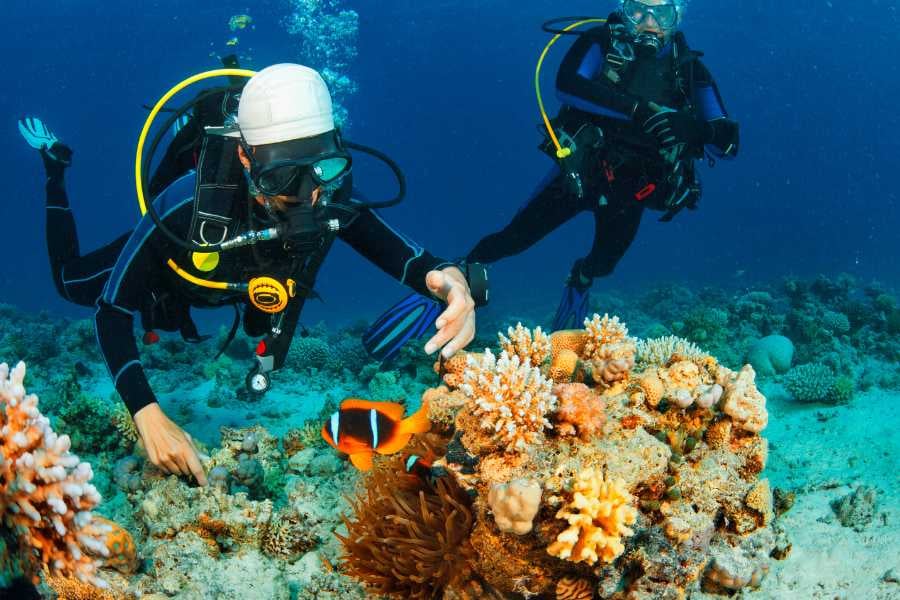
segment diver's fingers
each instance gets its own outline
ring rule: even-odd
[[[170,474],[177,474],[180,472],[179,468],[173,458],[159,456],[156,461],[151,461],[159,468]]]
[[[446,324],[464,317],[468,313],[474,311],[474,301],[469,293],[467,288],[460,283],[452,283],[446,298],[447,306],[443,313],[436,319],[435,323],[436,327],[440,329]]]
[[[207,484],[206,476],[202,465],[195,451],[193,449],[187,453],[187,466],[191,475],[194,477],[201,486],[206,486]]]
[[[457,335],[462,329],[464,324],[463,320],[449,321],[442,327],[437,332],[426,344],[424,348],[425,352],[430,355],[443,346]]]
[[[443,347],[441,354],[445,359],[449,359],[460,350],[464,348],[474,339],[475,331],[475,315],[473,311],[463,319],[463,325],[453,339]]]

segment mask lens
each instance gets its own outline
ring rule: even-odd
[[[659,25],[664,28],[670,28],[674,26],[677,18],[677,13],[675,5],[671,4],[662,5],[653,7],[652,11]]]
[[[675,25],[677,18],[677,10],[675,5],[671,3],[658,5],[649,5],[637,0],[626,0],[623,4],[623,14],[636,26],[646,19],[648,15],[652,14],[660,27],[668,29]]]
[[[321,160],[312,165],[312,175],[321,183],[329,183],[344,174],[349,166],[349,161],[343,157],[335,157]]]
[[[281,194],[291,187],[295,182],[299,176],[300,168],[295,165],[284,165],[263,170],[259,175],[256,185],[262,193],[269,195],[276,195]]]

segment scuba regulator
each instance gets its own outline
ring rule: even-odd
[[[157,116],[178,92],[197,82],[216,77],[226,76],[232,80],[252,77],[256,72],[247,69],[224,68],[199,73],[175,85],[152,107],[139,136],[135,160],[135,178],[137,197],[141,215],[149,215],[158,229],[178,248],[187,252],[195,271],[211,272],[218,266],[221,252],[275,240],[281,241],[285,249],[298,256],[307,255],[305,281],[299,283],[291,278],[283,279],[270,275],[261,275],[244,282],[216,281],[197,276],[181,267],[172,257],[166,263],[180,278],[203,288],[244,293],[253,307],[271,316],[270,334],[257,346],[255,365],[246,378],[247,389],[254,397],[265,393],[270,387],[269,373],[278,367],[272,349],[282,332],[282,322],[295,297],[313,294],[311,287],[315,274],[340,227],[339,220],[327,218],[325,210],[333,192],[338,188],[352,161],[344,147],[368,154],[388,165],[398,182],[398,192],[395,197],[380,202],[362,202],[348,197],[347,202],[354,208],[384,208],[400,204],[406,193],[405,177],[397,164],[385,154],[372,148],[340,139],[339,132],[335,131],[338,147],[348,163],[331,182],[321,181],[331,165],[308,165],[323,190],[315,202],[301,201],[276,211],[264,194],[266,209],[275,224],[263,229],[248,231],[229,237],[228,218],[220,216],[239,202],[251,202],[248,197],[238,198],[240,186],[230,183],[211,190],[214,186],[199,186],[194,199],[194,215],[202,214],[209,218],[201,223],[198,233],[199,242],[190,236],[186,239],[168,228],[150,201],[148,176],[155,153],[167,132],[195,107],[219,93],[233,98],[239,95],[242,85],[234,85],[206,90],[191,101],[173,111],[152,139],[146,156],[144,148]],[[239,129],[226,121],[225,127],[205,127],[201,159],[208,153],[235,162]],[[229,169],[218,164],[211,167],[219,176]],[[198,177],[202,176],[203,164],[198,164]],[[259,182],[250,181],[251,192]],[[224,210],[210,210],[211,205]]]

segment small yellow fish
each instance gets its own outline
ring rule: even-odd
[[[252,22],[252,16],[245,14],[239,14],[231,17],[229,21],[229,26],[232,31],[236,31],[244,29],[249,26]]]

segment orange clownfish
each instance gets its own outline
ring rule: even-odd
[[[372,469],[374,452],[384,455],[397,453],[407,445],[412,435],[429,431],[431,423],[428,419],[428,405],[423,402],[422,407],[413,415],[403,419],[404,408],[401,404],[389,402],[375,402],[352,398],[347,398],[341,404],[339,410],[332,414],[328,422],[324,424],[321,433],[327,443],[338,450],[349,455],[352,464],[362,471]]]

